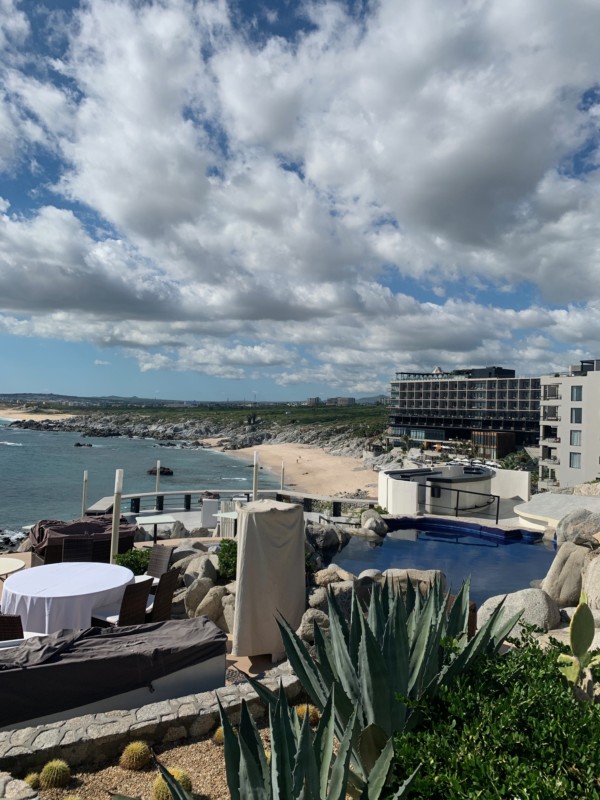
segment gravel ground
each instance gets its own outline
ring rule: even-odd
[[[152,800],[152,787],[158,773],[153,767],[139,772],[126,771],[115,764],[96,771],[86,771],[84,767],[74,770],[71,782],[65,789],[39,790],[40,800],[64,800],[75,797],[84,800],[109,800],[114,793],[144,800]],[[230,796],[226,783],[223,748],[213,743],[209,736],[200,740],[168,747],[157,747],[155,751],[161,762],[168,768],[177,767],[186,771],[192,780],[193,794],[197,800],[229,800]],[[263,725],[261,729],[261,736],[267,742],[268,732]]]

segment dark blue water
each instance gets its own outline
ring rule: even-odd
[[[78,433],[25,430],[8,427],[8,422],[0,420],[0,530],[18,530],[22,526],[46,518],[70,520],[81,515],[83,472],[88,470],[88,506],[103,497],[113,495],[116,469],[124,469],[124,493],[154,491],[157,477],[147,475],[147,470],[155,466],[157,461],[174,471],[173,476],[161,476],[160,487],[164,490],[180,490],[228,489],[243,492],[252,490],[252,467],[248,462],[210,450],[159,446],[155,440],[120,438],[83,438]],[[279,488],[279,479],[261,469],[259,481],[259,488]],[[91,448],[74,446],[76,442],[93,444]]]
[[[389,568],[439,569],[446,575],[448,588],[456,592],[467,577],[471,577],[470,597],[479,606],[489,597],[528,588],[532,580],[540,580],[544,578],[554,557],[555,549],[551,542],[526,543],[522,541],[505,541],[483,538],[464,530],[452,533],[413,529],[396,531],[388,534],[382,546],[373,546],[361,539],[353,538],[347,546],[333,558],[333,562],[356,575],[365,569],[372,568],[382,570]]]

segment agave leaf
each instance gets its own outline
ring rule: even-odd
[[[173,777],[166,767],[164,767],[160,761],[155,757],[154,759],[157,767],[171,794],[173,800],[192,800],[192,795],[183,788],[177,779]]]
[[[397,792],[393,796],[390,800],[396,800],[404,796],[405,791],[409,788],[416,774],[420,768],[420,764],[399,788]]]
[[[362,730],[359,737],[359,750],[362,764],[368,776],[368,783],[370,784],[372,777],[372,772],[385,747],[391,740],[390,736],[381,728],[377,725],[373,723]]]
[[[342,614],[332,595],[329,595],[329,614],[331,642],[335,668],[340,684],[350,701],[357,706],[360,702],[360,687],[358,677],[352,663],[348,649],[347,627]]]
[[[397,593],[389,608],[389,614],[382,642],[381,649],[383,658],[388,667],[391,692],[396,701],[392,703],[392,729],[398,731],[404,728],[407,710],[406,703],[400,698],[406,698],[408,694],[409,666],[409,649],[404,606],[401,593]]]
[[[267,800],[270,794],[269,787],[269,783],[265,784],[264,774],[259,760],[257,760],[255,751],[248,747],[248,742],[240,737],[240,796],[241,800]]]
[[[275,800],[286,800],[292,796],[293,780],[293,764],[296,747],[290,724],[290,712],[284,690],[280,688],[278,700],[275,708],[269,707],[269,714],[271,750],[270,781],[272,796]]]
[[[360,621],[363,615],[362,609],[359,606],[358,600],[353,589],[352,594],[352,601],[349,634],[349,650],[350,656],[354,670],[358,673],[358,657],[361,634],[361,628]]]
[[[367,619],[368,625],[377,641],[381,641],[384,634],[387,618],[385,614],[381,597],[381,592],[376,590],[374,586],[371,594]]]
[[[317,669],[320,675],[321,684],[329,690],[330,688],[337,679],[337,674],[335,670],[333,654],[330,639],[325,637],[319,626],[315,623],[313,628],[315,649],[316,648],[318,665]],[[316,703],[322,711],[322,704]]]
[[[269,781],[269,770],[265,756],[262,741],[255,722],[249,711],[246,701],[242,701],[238,739],[240,744],[240,766],[244,757],[252,761],[252,765],[246,767],[252,772],[254,763],[260,769],[262,785],[268,785]],[[240,784],[240,789],[242,792],[242,787]]]
[[[351,751],[351,745],[354,734],[356,719],[354,714],[349,725],[339,745],[338,751],[331,772],[328,795],[327,796],[328,800],[345,800],[346,790],[348,779]]]
[[[413,612],[418,601],[420,604],[420,594],[416,591],[412,581],[408,580],[407,583],[405,597],[404,601],[405,603],[407,620]],[[419,598],[417,601],[417,594],[419,594]],[[400,591],[399,587],[397,591]]]
[[[376,762],[370,771],[367,789],[367,796],[369,800],[379,800],[387,779],[394,753],[393,741],[390,737],[381,749],[380,754]]]
[[[328,588],[327,598],[328,596],[329,614],[331,618],[333,608],[347,647],[349,646],[349,629],[344,616],[333,592]]]
[[[322,708],[326,701],[327,691],[325,686],[323,686],[319,672],[305,645],[286,620],[282,619],[277,621],[287,657],[293,670],[298,677],[303,687],[307,692],[315,704]]]
[[[239,783],[240,748],[238,738],[235,734],[217,694],[217,699],[220,717],[224,735],[224,754],[227,783],[232,800],[240,800]]]
[[[454,639],[460,639],[467,631],[468,626],[469,606],[470,576],[463,583],[459,592],[456,597],[451,609],[447,626],[446,635]]]
[[[410,653],[410,667],[408,689],[409,696],[413,696],[420,691],[421,680],[426,668],[428,655],[432,649],[433,640],[436,635],[434,624],[435,607],[432,592],[430,592],[424,605],[420,617],[415,622],[416,627],[415,634]],[[415,605],[414,615],[417,609]]]
[[[320,793],[318,796],[323,798],[326,797],[329,773],[333,755],[334,736],[335,730],[334,707],[334,699],[335,689],[333,686],[322,714],[314,739],[313,747],[319,772]]]
[[[366,723],[375,723],[385,731],[389,737],[393,733],[391,708],[394,702],[394,697],[391,690],[391,683],[388,668],[382,656],[381,650],[370,628],[361,617],[362,636],[360,645],[359,664],[360,695]]]
[[[293,798],[305,797],[320,799],[320,785],[319,774],[312,739],[312,733],[307,714],[303,721],[298,742],[298,747],[295,759],[293,776],[294,780],[293,789]]]

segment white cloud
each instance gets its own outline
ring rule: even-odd
[[[284,385],[317,381],[356,391],[373,381],[381,387],[397,369],[495,362],[534,374],[558,358],[556,352],[593,354],[600,329],[600,286],[596,279],[600,237],[599,106],[581,99],[597,85],[600,57],[596,43],[600,6],[580,0],[561,8],[545,3],[407,0],[400,15],[393,0],[383,0],[358,22],[334,2],[305,6],[315,28],[291,41],[263,33],[260,44],[235,26],[225,2],[89,0],[67,25],[62,18],[48,53],[28,52],[31,18],[9,0],[0,0],[0,40],[8,53],[0,73],[0,171],[25,178],[33,199],[29,208],[7,188],[0,215],[0,330],[18,335],[84,340],[125,349],[143,371],[166,369],[234,378],[261,374]]]

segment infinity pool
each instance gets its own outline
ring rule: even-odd
[[[365,569],[384,570],[390,568],[438,569],[446,574],[448,588],[456,592],[467,577],[471,577],[470,597],[479,606],[489,597],[531,587],[531,581],[544,579],[556,552],[554,544],[545,540],[533,541],[522,538],[518,531],[506,533],[498,529],[470,527],[444,520],[439,523],[419,520],[420,528],[404,528],[390,532],[381,544],[376,545],[354,536],[347,546],[333,557],[332,562],[357,575]]]

